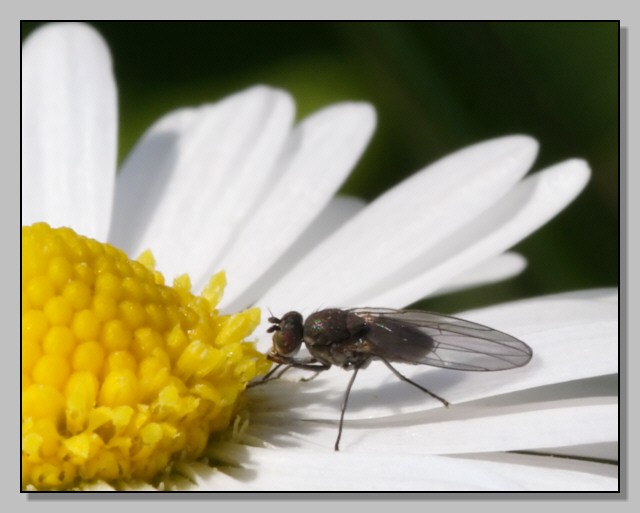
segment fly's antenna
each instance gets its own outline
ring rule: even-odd
[[[274,316],[274,315],[268,306],[267,309],[269,312],[270,316],[267,320],[272,324],[273,324],[267,331],[268,333],[272,333],[274,331],[279,331],[280,329],[279,325],[281,321],[281,319]]]

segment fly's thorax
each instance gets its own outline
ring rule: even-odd
[[[363,319],[359,317],[352,312],[339,309],[326,309],[312,314],[308,316],[304,324],[304,337],[305,343],[309,346],[321,346],[348,341],[359,337],[366,331],[367,327]]]

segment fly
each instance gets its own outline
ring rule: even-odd
[[[365,368],[374,360],[380,360],[400,379],[412,385],[449,407],[447,401],[401,374],[391,363],[421,364],[455,370],[472,371],[494,371],[512,369],[526,365],[532,357],[532,350],[528,345],[515,337],[483,325],[443,314],[413,310],[400,310],[377,308],[358,308],[354,309],[327,309],[312,313],[305,321],[299,312],[291,311],[280,318],[272,317],[268,319],[272,324],[267,331],[273,334],[272,347],[266,356],[277,365],[262,380],[266,380],[281,367],[285,366],[278,377],[291,367],[319,372],[327,370],[334,365],[353,372],[343,399],[338,433],[334,448],[338,452],[342,433],[344,417],[351,389],[359,370]],[[296,357],[304,341],[310,357]]]

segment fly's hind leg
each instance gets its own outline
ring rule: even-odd
[[[423,387],[408,378],[395,369],[388,361],[383,358],[378,357],[398,378],[410,384],[438,400],[446,407],[449,407],[450,403],[448,401]]]

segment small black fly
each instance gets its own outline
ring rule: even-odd
[[[494,371],[512,369],[526,365],[532,357],[532,350],[527,344],[507,334],[473,322],[442,314],[423,311],[374,308],[328,309],[312,313],[304,322],[301,313],[294,311],[288,312],[281,318],[271,317],[267,320],[273,325],[266,331],[273,333],[273,345],[266,356],[277,365],[263,378],[264,382],[284,365],[278,377],[291,367],[321,372],[334,365],[354,372],[350,380],[343,400],[338,433],[334,448],[338,451],[349,394],[358,371],[365,368],[374,360],[380,360],[400,379],[412,385],[448,406],[447,401],[406,377],[393,367],[390,362],[427,365],[456,370],[473,371]],[[303,341],[311,356],[295,358]]]

